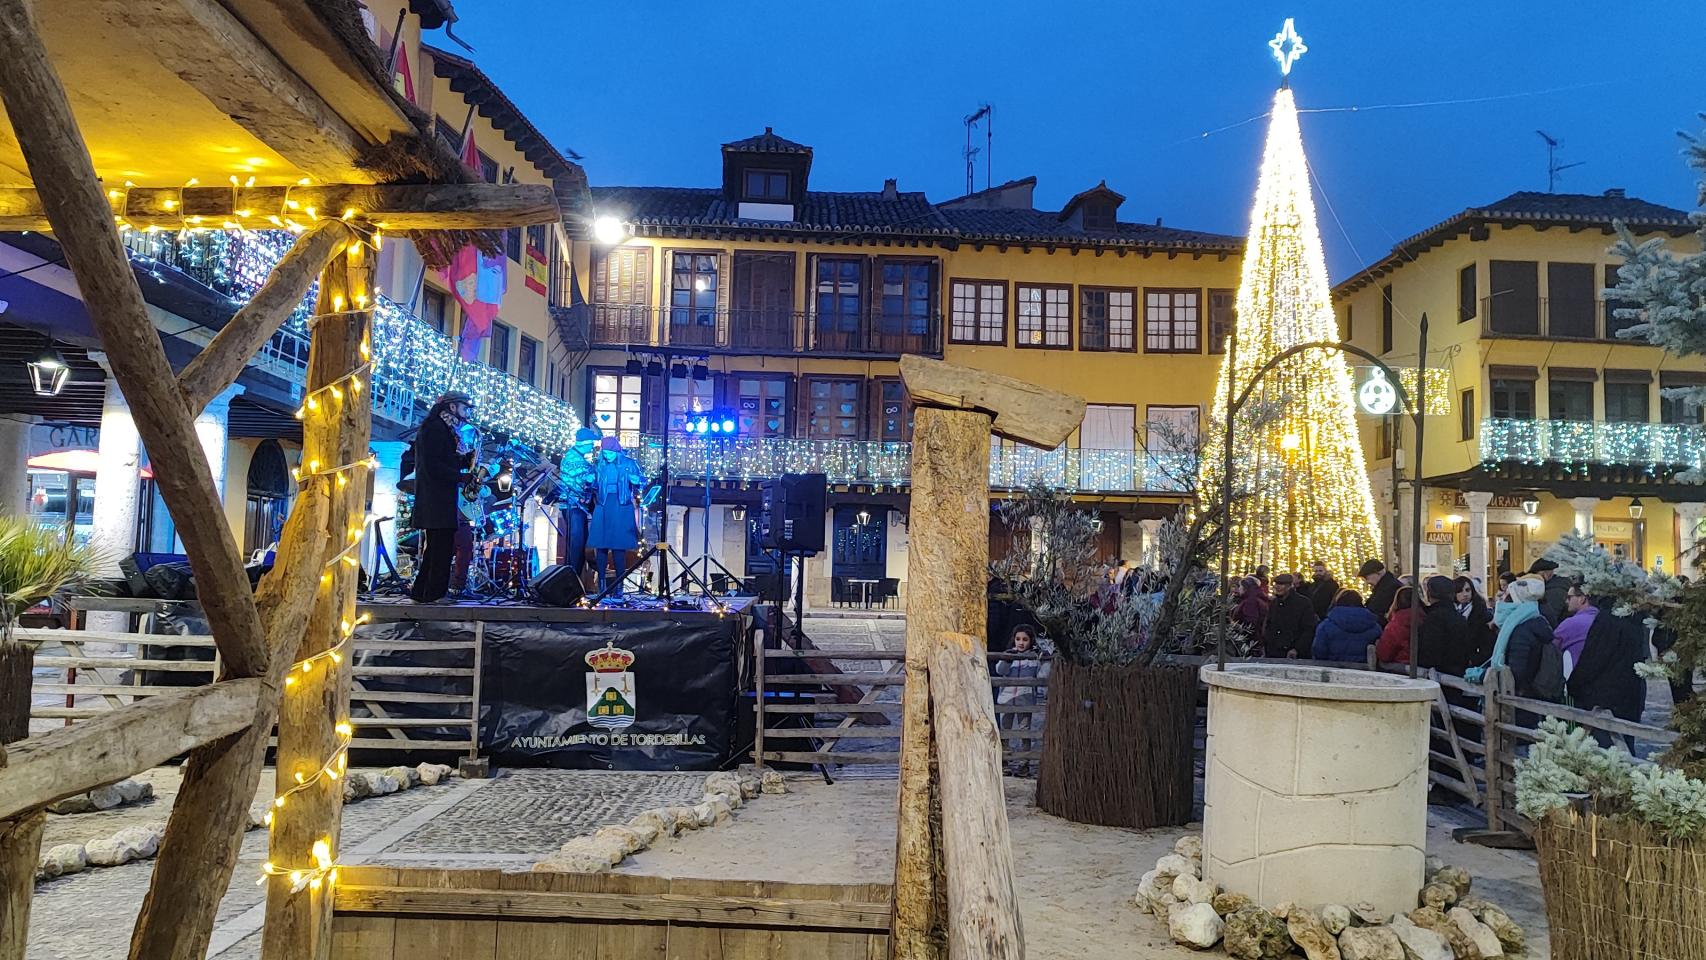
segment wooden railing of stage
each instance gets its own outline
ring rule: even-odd
[[[19,638],[39,644],[31,693],[31,720],[70,723],[96,718],[152,697],[182,693],[185,688],[211,684],[221,662],[211,636],[151,633],[153,617],[176,605],[173,601],[77,598],[72,615],[85,611],[127,612],[142,619],[137,632],[20,628]],[[349,691],[354,736],[350,744],[358,759],[367,751],[447,752],[477,757],[481,654],[480,640],[383,640],[357,636],[352,642]],[[455,666],[422,666],[379,663],[384,653],[402,650],[459,653]],[[448,680],[457,692],[411,689],[420,685],[442,686]]]
[[[762,632],[755,632],[754,673],[756,722],[753,758],[756,764],[795,764],[883,766],[899,763],[901,692],[905,682],[904,651],[836,648],[765,648]],[[1045,673],[1038,677],[991,676],[988,687],[1001,735],[1004,764],[1040,762],[1042,731],[1046,715],[1047,665],[1053,660],[1044,657]],[[996,663],[1025,659],[1012,653],[985,653],[987,671],[994,675]],[[1020,691],[1009,703],[999,702],[1005,691]]]

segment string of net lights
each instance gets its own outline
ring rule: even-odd
[[[1343,576],[1369,558],[1381,556],[1381,535],[1354,415],[1352,377],[1343,353],[1309,349],[1268,371],[1234,422],[1234,495],[1229,507],[1229,567],[1238,574],[1264,564],[1277,571],[1302,570],[1318,559]],[[1241,392],[1260,368],[1285,349],[1304,342],[1338,340],[1295,101],[1288,84],[1275,92],[1236,303],[1235,341],[1221,364],[1201,472],[1201,489],[1218,493],[1222,482],[1227,398]],[[1288,53],[1281,49],[1288,35],[1296,36],[1289,23],[1273,48],[1286,72],[1303,48],[1298,40]]]
[[[1706,460],[1706,428],[1691,424],[1664,424],[1489,418],[1482,421],[1480,435],[1480,454],[1483,464],[1518,463],[1530,466],[1553,465],[1567,473],[1585,471],[1594,466],[1613,466],[1643,469],[1652,475],[1676,469],[1699,469]]]
[[[474,422],[486,432],[503,435],[535,447],[543,456],[556,457],[569,447],[582,420],[569,404],[483,363],[462,361],[455,342],[389,298],[374,297],[371,341],[372,399],[375,409],[411,409],[417,402],[426,406],[448,391],[466,392],[474,402]],[[163,284],[165,268],[197,280],[227,298],[234,308],[248,302],[296,239],[291,230],[253,230],[198,229],[185,231],[127,231],[124,238],[132,261]],[[308,341],[317,291],[315,283],[274,340]]]

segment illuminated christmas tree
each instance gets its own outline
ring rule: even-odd
[[[1235,418],[1232,447],[1234,490],[1229,518],[1230,571],[1242,575],[1263,563],[1276,572],[1304,570],[1317,559],[1327,564],[1342,584],[1350,584],[1362,561],[1382,556],[1380,532],[1356,424],[1352,380],[1343,352],[1315,348],[1292,356],[1265,374]],[[1305,342],[1339,342],[1295,104],[1289,85],[1283,85],[1274,98],[1236,304],[1236,328],[1220,372],[1202,464],[1200,489],[1208,499],[1221,496],[1227,398],[1236,398],[1259,370],[1282,351]],[[1285,73],[1304,48],[1289,20],[1271,45]]]

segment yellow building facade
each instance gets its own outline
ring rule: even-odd
[[[1660,237],[1678,253],[1699,249],[1685,212],[1632,198],[1615,189],[1600,195],[1517,193],[1484,207],[1467,209],[1397,245],[1392,253],[1337,285],[1333,294],[1342,332],[1398,369],[1416,365],[1420,317],[1428,316],[1428,367],[1445,370],[1450,410],[1427,418],[1422,460],[1424,495],[1422,572],[1465,570],[1485,583],[1503,570],[1521,572],[1570,529],[1590,533],[1609,550],[1652,567],[1677,572],[1677,557],[1698,543],[1706,491],[1675,476],[1699,465],[1706,444],[1700,411],[1662,395],[1665,388],[1706,384],[1706,361],[1672,356],[1662,348],[1616,335],[1636,321],[1618,318],[1605,290],[1616,283],[1613,222],[1624,222],[1640,241]],[[1389,530],[1400,529],[1391,557],[1409,569],[1410,488],[1416,440],[1409,422],[1364,418],[1364,446]],[[1403,483],[1392,508],[1394,451]]]
[[[898,358],[907,352],[935,356],[1084,396],[1089,405],[1085,423],[1059,451],[1043,452],[997,442],[990,461],[994,498],[1036,476],[1068,489],[1101,512],[1104,556],[1137,561],[1157,523],[1182,502],[1192,436],[1204,421],[1239,275],[1243,239],[1132,221],[1121,196],[1100,183],[1055,210],[1035,209],[1032,177],[938,204],[889,180],[872,191],[822,192],[810,184],[811,149],[767,131],[721,147],[721,184],[696,188],[591,186],[589,220],[573,241],[580,295],[572,344],[586,350],[571,399],[599,427],[643,448],[642,463],[654,467],[663,430],[672,437],[671,530],[689,557],[708,551],[737,577],[766,571],[749,531],[761,481],[787,472],[824,471],[831,482],[823,553],[807,564],[807,597],[814,603],[865,598],[849,584],[885,580],[904,597],[910,406],[898,378]],[[701,440],[684,430],[695,413],[725,412],[740,428],[737,441]],[[715,183],[717,158],[706,149],[706,182]]]

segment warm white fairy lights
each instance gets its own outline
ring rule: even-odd
[[[1366,559],[1381,556],[1380,533],[1356,424],[1352,380],[1344,355],[1330,350],[1307,350],[1268,372],[1252,397],[1279,402],[1281,414],[1256,420],[1254,403],[1241,410],[1235,444],[1230,566],[1237,573],[1265,564],[1276,570],[1300,570],[1320,559],[1335,571],[1354,570]],[[1217,492],[1221,489],[1225,409],[1230,385],[1235,397],[1276,354],[1301,343],[1338,341],[1295,102],[1289,88],[1275,94],[1237,300],[1235,341],[1221,367],[1202,466],[1202,488]]]

